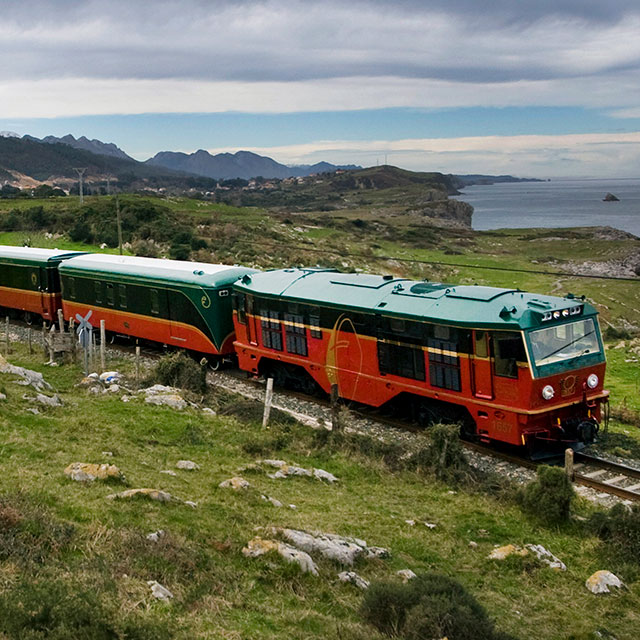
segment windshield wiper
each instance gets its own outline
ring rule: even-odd
[[[545,360],[567,348],[594,333],[595,333],[595,329],[573,340],[541,358],[539,360]],[[590,350],[588,349],[579,355],[583,355]],[[574,358],[580,356],[573,356]]]

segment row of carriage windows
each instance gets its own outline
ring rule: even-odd
[[[461,392],[461,380],[459,351],[473,351],[477,358],[493,358],[494,375],[510,378],[518,378],[518,362],[527,362],[521,335],[512,333],[476,331],[473,346],[470,339],[471,332],[465,332],[445,326],[429,325],[429,337],[424,336],[425,324],[385,317],[385,324],[377,335],[377,354],[380,373],[393,375],[424,382],[428,379],[432,386]],[[320,323],[320,309],[313,307],[302,310],[298,304],[288,304],[286,312],[263,308],[257,310],[264,347],[301,356],[308,356],[308,339],[322,339],[323,335]],[[254,314],[252,297],[239,296],[236,306],[239,322],[246,324],[248,315]],[[423,346],[427,346],[428,358],[425,358]],[[360,324],[356,318],[354,325]]]

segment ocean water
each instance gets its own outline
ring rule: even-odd
[[[474,229],[483,230],[506,228],[597,226],[610,226],[640,236],[640,179],[582,180],[571,179],[543,182],[504,183],[491,185],[476,185],[464,188],[463,194],[455,197],[474,206],[472,225]],[[620,198],[620,202],[602,202],[607,191]]]

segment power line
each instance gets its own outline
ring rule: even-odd
[[[381,255],[373,255],[361,253],[346,252],[337,250],[312,248],[300,245],[292,245],[275,242],[235,240],[236,244],[254,245],[268,247],[283,248],[289,250],[294,249],[314,253],[338,255],[343,257],[364,258],[369,260],[388,261],[392,260],[397,262],[421,264],[433,266],[441,266],[521,273],[560,277],[593,279],[636,282],[640,282],[640,277],[609,276],[594,274],[574,273],[518,268],[511,268],[496,266],[423,260]]]

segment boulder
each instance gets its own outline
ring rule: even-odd
[[[164,530],[159,530],[154,532],[147,534],[146,539],[153,542],[157,542],[166,535]]]
[[[179,394],[154,394],[146,396],[145,401],[147,403],[159,406],[167,406],[174,409],[181,410],[187,407],[187,403]]]
[[[9,364],[4,357],[0,355],[0,373],[14,374],[22,378],[24,386],[30,385],[39,391],[48,390],[52,389],[51,385],[45,381],[41,373],[37,372],[21,367]]]
[[[147,583],[151,588],[152,595],[156,598],[162,600],[166,600],[171,599],[175,596],[165,587],[156,581],[152,580],[148,580]]]
[[[395,574],[401,578],[403,583],[407,583],[408,581],[413,579],[417,577],[415,573],[412,570],[408,569],[404,569],[402,570],[398,570]]]
[[[6,394],[0,392],[0,401],[5,401],[7,398]]]
[[[512,555],[524,556],[528,555],[529,551],[513,544],[509,544],[501,547],[496,548],[492,550],[488,557],[490,559],[503,560]]]
[[[303,572],[307,572],[317,576],[318,574],[317,568],[312,558],[305,552],[282,542],[273,540],[265,540],[258,536],[256,536],[242,549],[242,553],[247,557],[257,557],[272,552],[276,552],[288,562],[292,562],[298,564]]]
[[[196,463],[190,460],[179,460],[176,464],[176,468],[183,470],[199,470],[200,466]]]
[[[341,582],[345,582],[353,584],[357,587],[364,590],[368,589],[370,585],[370,582],[360,576],[356,572],[350,571],[344,571],[338,574],[338,578]]]
[[[61,400],[56,393],[54,396],[50,397],[40,393],[36,394],[36,401],[46,406],[53,407],[59,407],[64,405]]]
[[[357,538],[347,537],[325,533],[309,533],[304,531],[284,528],[275,528],[274,531],[296,547],[310,554],[317,553],[328,559],[335,561],[341,564],[351,566],[357,558],[387,557],[389,554],[388,550],[378,547],[369,547],[365,541]]]
[[[106,497],[111,500],[120,499],[129,499],[141,497],[160,502],[164,502],[177,501],[170,493],[158,489],[142,488],[138,489],[130,489],[119,493],[107,495]]]
[[[537,559],[551,568],[563,571],[567,570],[565,564],[541,545],[526,544],[524,548],[517,545],[509,544],[492,550],[488,557],[490,559],[503,560],[508,557],[514,555],[523,557],[531,554],[535,555]]]
[[[325,481],[332,483],[338,482],[338,479],[332,474],[322,469],[314,469],[313,476],[317,479]]]
[[[72,480],[80,482],[92,482],[97,479],[102,480],[112,480],[125,481],[124,476],[116,465],[75,462],[68,465],[63,472]]]
[[[622,588],[624,587],[624,583],[614,574],[606,570],[598,570],[586,580],[585,585],[588,590],[595,594],[610,593],[609,587]]]
[[[269,502],[275,507],[279,508],[283,506],[283,503],[276,499],[272,497],[265,495],[261,495],[262,500]]]
[[[613,194],[609,192],[608,192],[603,199],[604,202],[615,202],[619,201],[619,198]]]
[[[250,483],[246,480],[241,477],[237,476],[226,480],[217,485],[221,488],[230,488],[237,491],[247,489],[250,487]]]

